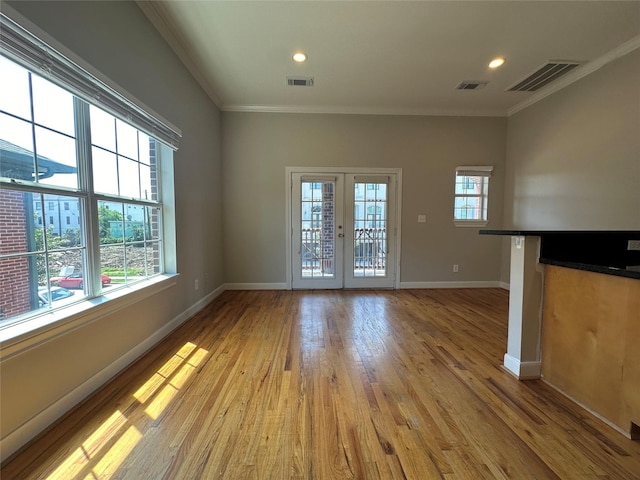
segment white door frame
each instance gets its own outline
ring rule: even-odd
[[[344,278],[344,203],[344,175],[340,173],[334,173],[330,175],[316,174],[309,175],[301,172],[292,172],[291,176],[292,192],[292,209],[290,217],[292,221],[291,247],[292,251],[291,260],[292,288],[327,289],[344,288]],[[331,215],[331,256],[330,260],[326,258],[326,245],[322,248],[321,273],[317,276],[304,278],[302,272],[303,259],[301,254],[303,249],[299,233],[303,223],[302,218],[302,182],[318,182],[323,185],[321,201],[322,205],[322,244],[326,242],[324,227],[328,224],[325,216],[325,187],[329,184],[333,185]],[[331,261],[331,273],[326,271],[325,261]],[[296,231],[298,235],[294,236],[292,231]],[[297,251],[296,255],[292,254]]]
[[[382,288],[397,288],[395,270],[397,263],[394,256],[397,252],[396,247],[396,222],[395,216],[396,212],[395,205],[397,201],[396,186],[397,181],[395,174],[388,172],[383,175],[368,172],[364,176],[356,173],[349,173],[343,174],[344,180],[344,211],[344,257],[343,288]],[[354,208],[356,204],[355,185],[362,182],[369,183],[386,183],[386,189],[385,200],[387,212],[384,219],[387,223],[386,238],[386,266],[384,276],[355,275],[354,262],[356,253],[354,240],[355,228]],[[362,220],[366,219],[366,212],[363,212]]]
[[[402,168],[376,168],[354,167],[285,167],[285,193],[286,197],[285,206],[285,225],[286,239],[285,243],[286,279],[286,289],[291,290],[293,277],[291,256],[292,252],[292,245],[291,238],[293,233],[292,228],[291,214],[292,208],[292,173],[321,174],[332,174],[389,175],[395,175],[397,183],[396,187],[395,216],[395,268],[394,289],[400,289],[401,246],[402,180]]]

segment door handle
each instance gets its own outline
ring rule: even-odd
[[[339,233],[338,236],[340,238],[344,237],[344,234],[343,233]]]

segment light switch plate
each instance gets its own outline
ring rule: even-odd
[[[419,214],[418,217],[418,223],[426,223],[426,215],[422,214]]]

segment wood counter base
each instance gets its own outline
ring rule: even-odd
[[[633,428],[632,423],[640,426],[640,280],[547,265],[545,269],[545,286],[542,333],[542,375],[548,383],[579,403],[595,412],[630,436]]]

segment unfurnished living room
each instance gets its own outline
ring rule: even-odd
[[[3,1],[0,10],[0,479],[385,479],[640,479],[640,74],[640,1],[328,1],[143,1]]]

